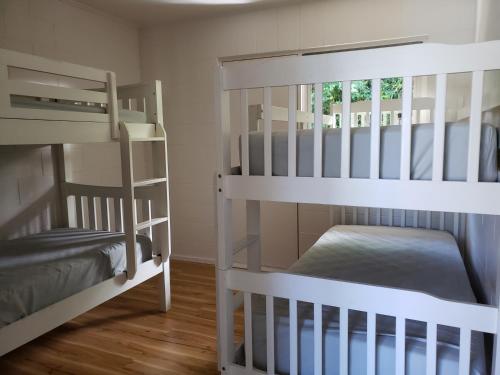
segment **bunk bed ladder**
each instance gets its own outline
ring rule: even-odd
[[[162,124],[139,124],[120,122],[120,142],[121,148],[123,200],[124,231],[126,236],[127,258],[127,278],[133,280],[138,266],[136,254],[137,234],[143,230],[153,241],[154,246],[158,244],[157,248],[153,249],[153,253],[161,257],[164,267],[165,276],[169,273],[170,238],[168,177],[167,163],[166,134]],[[153,160],[153,173],[154,177],[140,180],[136,180],[134,176],[134,167],[133,146],[134,142],[146,142],[151,143]],[[153,196],[154,204],[142,201],[142,221],[138,223],[137,206],[136,199],[141,199],[141,191],[147,191],[149,195]],[[165,303],[162,308],[165,312],[169,307],[169,296],[164,299]],[[159,288],[169,294],[169,286],[164,284],[164,288]],[[163,279],[168,280],[168,276]]]

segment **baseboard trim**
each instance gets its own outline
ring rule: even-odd
[[[170,259],[174,260],[191,262],[195,263],[210,264],[215,264],[215,259],[211,258],[200,257],[185,255],[177,255],[171,254]]]

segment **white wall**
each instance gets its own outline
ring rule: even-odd
[[[115,71],[119,84],[134,83],[140,81],[139,47],[137,28],[111,16],[105,15],[72,1],[52,0],[0,0],[0,47]],[[0,212],[0,228],[5,229],[5,223],[16,222],[16,218],[35,204],[53,186],[51,153],[49,147],[37,147],[26,149],[13,149],[1,148],[0,177],[0,189],[2,208]],[[69,176],[75,180],[90,183],[121,184],[119,150],[118,145],[100,144],[102,145],[69,146],[67,154],[68,163],[73,167]],[[0,237],[10,234],[0,232]]]
[[[426,34],[433,41],[457,43],[473,41],[475,28],[475,2],[468,0],[336,0],[303,4],[233,16],[143,29],[140,36],[142,74],[145,79],[157,78],[162,80],[166,89],[164,97],[167,129],[169,136],[170,171],[172,184],[173,248],[174,255],[202,259],[214,259],[216,246],[214,200],[215,147],[214,88],[214,69],[217,57],[292,49],[298,49],[334,44]],[[272,233],[264,232],[263,242],[269,234],[279,238],[288,238],[297,218],[287,206],[281,209],[275,204],[272,208],[274,217],[280,217],[271,227]],[[319,209],[306,211],[300,221],[305,220],[310,228],[321,228],[327,215]],[[316,234],[304,233],[309,236],[300,242],[310,243]],[[283,243],[271,245],[286,248]],[[281,254],[288,261],[290,254]]]

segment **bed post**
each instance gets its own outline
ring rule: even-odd
[[[224,176],[230,174],[231,165],[230,148],[229,93],[223,90],[222,64],[218,62],[216,67],[215,102],[217,149],[216,199],[217,203],[217,260],[216,264],[217,292],[217,316],[218,338],[218,360],[219,370],[224,374],[229,372],[228,366],[232,363],[234,355],[233,322],[233,292],[226,287],[226,271],[232,267],[233,258],[232,247],[232,228],[231,224],[232,206],[232,201],[224,197]]]
[[[171,236],[171,224],[170,207],[169,190],[168,157],[166,135],[163,119],[162,88],[161,81],[157,80],[153,82],[154,94],[154,103],[155,107],[153,112],[154,120],[157,126],[156,135],[165,138],[165,142],[154,142],[152,146],[153,158],[157,162],[153,163],[154,169],[154,176],[163,176],[167,177],[167,182],[158,187],[163,190],[158,192],[155,204],[153,206],[155,217],[168,217],[167,221],[153,228],[153,240],[159,242],[159,246],[161,250],[161,254],[163,271],[159,280],[160,294],[160,307],[161,311],[166,312],[170,309],[171,305],[170,272]]]
[[[67,196],[65,188],[66,178],[65,158],[64,153],[64,144],[56,144],[51,146],[55,173],[55,183],[57,190],[58,196],[60,199],[58,210],[58,219],[57,225],[59,226],[68,227],[69,225]]]

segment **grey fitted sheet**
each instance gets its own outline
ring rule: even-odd
[[[465,302],[476,302],[459,250],[454,239],[449,233],[434,230],[363,226],[335,226],[326,232],[287,272],[326,278],[420,291],[443,298]],[[366,374],[366,314],[350,310],[349,319],[349,375]],[[425,348],[426,327],[424,323],[407,320],[406,357],[406,375],[419,375],[425,373],[426,359]],[[377,349],[376,360],[377,374],[395,374],[394,318],[377,316]],[[299,369],[301,374],[313,374],[313,308],[310,304],[298,303]],[[276,371],[282,375],[289,372],[289,336],[288,301],[276,300],[275,305],[275,351]],[[334,308],[323,308],[324,353],[323,374],[339,374],[338,361],[339,346],[338,337],[338,310]],[[458,355],[459,331],[449,327],[440,327],[438,332],[437,371],[439,375],[458,374]],[[254,365],[261,369],[266,369],[266,339],[265,298],[253,295],[253,343]],[[482,334],[472,333],[471,374],[486,374]]]
[[[105,108],[98,106],[75,105],[72,101],[41,101],[36,98],[21,96],[12,96],[11,102],[13,107],[20,108],[43,109],[77,112],[94,113],[106,113]],[[146,114],[143,112],[123,109],[119,109],[119,120],[122,121],[132,123],[147,123]]]
[[[469,125],[466,121],[446,124],[444,179],[458,181],[466,179],[468,140]],[[433,136],[433,124],[417,124],[412,126],[411,178],[417,180],[430,180],[432,176]],[[401,125],[381,127],[381,136],[380,173],[382,179],[398,179],[400,169]],[[351,178],[368,178],[370,165],[370,127],[351,128]],[[480,181],[488,182],[497,181],[497,130],[493,125],[483,124],[481,138],[480,163]],[[327,177],[340,177],[341,133],[341,129],[323,129],[323,163],[322,176]],[[297,131],[297,175],[303,177],[313,176],[313,129]],[[272,173],[276,176],[288,176],[288,133],[281,131],[272,133]],[[263,132],[250,132],[249,137],[249,167],[251,175],[264,175],[264,139]]]
[[[7,325],[74,294],[115,276],[126,269],[125,234],[91,230],[67,229],[53,230],[13,240],[0,241],[0,327]],[[137,239],[136,255],[139,263],[152,259],[152,249],[150,240],[146,237],[139,235]]]

